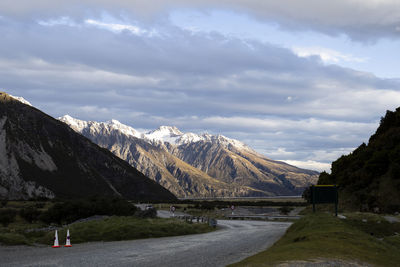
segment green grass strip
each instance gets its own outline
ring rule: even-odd
[[[59,239],[61,244],[65,243],[67,229],[70,229],[71,240],[72,244],[95,241],[114,241],[140,239],[144,238],[161,237],[183,235],[203,233],[212,231],[213,228],[205,224],[190,224],[178,220],[157,218],[153,219],[142,219],[134,217],[126,217],[114,216],[104,220],[85,222],[74,224],[59,231]],[[54,232],[50,232],[38,240],[39,243],[46,244],[52,244],[54,236]]]
[[[338,259],[353,262],[364,262],[381,266],[398,266],[400,259],[400,239],[398,235],[382,237],[385,234],[381,231],[387,231],[386,227],[375,227],[378,223],[394,229],[398,228],[400,224],[393,224],[387,225],[385,221],[376,220],[363,222],[360,214],[352,217],[349,213],[347,220],[339,219],[329,214],[324,213],[308,214],[296,222],[288,229],[285,235],[270,248],[265,251],[250,257],[232,266],[275,266],[280,263],[291,261],[325,259]],[[360,227],[360,223],[364,223],[364,227]],[[386,235],[390,235],[389,231]]]

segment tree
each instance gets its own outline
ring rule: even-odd
[[[311,201],[311,187],[312,186],[308,187],[304,190],[302,194],[302,198],[304,198],[309,204]]]

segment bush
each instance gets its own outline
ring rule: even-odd
[[[27,222],[31,223],[34,221],[38,220],[39,217],[41,213],[37,208],[33,207],[29,207],[21,209],[19,213],[21,217],[27,221]]]
[[[40,220],[46,223],[55,223],[62,224],[63,222],[70,223],[80,219],[86,218],[95,215],[107,215],[128,216],[133,215],[137,209],[136,207],[125,200],[120,198],[93,198],[86,200],[76,200],[68,201],[56,204],[50,208],[40,216]]]
[[[11,223],[15,221],[16,214],[17,214],[16,210],[12,209],[2,209],[4,210],[0,210],[0,223],[5,227],[6,227]]]
[[[0,233],[0,243],[6,245],[29,245],[29,242],[23,235],[15,233]]]
[[[311,203],[311,186],[310,186],[306,188],[305,189],[302,194],[302,198],[306,200],[308,202],[306,203]]]
[[[215,206],[213,203],[207,202],[203,202],[200,207],[200,209],[205,210],[214,210]]]
[[[157,210],[154,208],[149,208],[151,209],[147,209],[142,211],[143,210],[138,211],[135,215],[140,218],[153,218],[157,217]]]
[[[38,202],[36,203],[35,204],[35,208],[40,209],[44,208],[45,204],[44,202]]]
[[[294,209],[293,208],[285,206],[281,207],[278,209],[280,213],[285,215],[289,214],[290,211]]]

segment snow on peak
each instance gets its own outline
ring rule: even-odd
[[[142,134],[131,127],[123,124],[117,120],[113,119],[109,121],[105,122],[86,121],[75,119],[68,115],[64,115],[63,117],[58,117],[59,120],[64,122],[76,131],[81,132],[85,129],[87,129],[92,132],[100,132],[104,131],[108,132],[117,131],[129,136],[133,136],[138,138],[142,138]]]
[[[106,122],[107,124],[122,125],[124,125],[122,123],[117,120],[113,119],[111,119],[111,120]],[[124,126],[126,126],[125,124]],[[127,127],[129,127],[128,125]]]
[[[177,141],[178,144],[195,143],[193,142],[204,141],[207,139],[205,137],[200,135],[189,132],[182,135]]]
[[[153,131],[151,131],[145,134],[145,138],[151,141],[162,142],[167,142],[175,145],[180,136],[184,135],[183,134],[177,127],[173,126],[160,126],[159,128]]]
[[[181,135],[183,134],[177,127],[173,126],[161,126],[156,130],[152,132],[155,132],[157,131],[165,134],[176,135]]]
[[[129,136],[137,137],[138,138],[142,138],[142,134],[133,128],[127,125],[123,124],[117,120],[113,119],[112,120],[104,123],[103,124],[107,125],[110,129],[119,131]]]
[[[24,104],[31,106],[32,106],[32,104],[22,97],[14,96],[10,95],[11,97],[19,101]]]
[[[197,134],[189,132],[187,133],[182,133],[176,126],[161,126],[157,129],[144,134],[139,132],[133,128],[122,123],[114,119],[106,122],[84,121],[76,119],[68,115],[66,115],[57,119],[64,122],[76,131],[81,132],[86,129],[92,132],[101,132],[110,133],[113,131],[118,131],[128,136],[131,136],[146,140],[147,142],[164,143],[169,143],[177,146],[201,141],[210,142],[228,147],[233,146],[239,149],[251,150],[247,145],[237,140],[226,137],[222,135],[213,135],[205,133],[201,134]]]
[[[231,145],[237,148],[242,149],[251,150],[247,145],[240,141],[226,137],[222,135],[218,135],[214,136],[211,136],[212,141],[217,142],[220,144],[227,146]]]
[[[180,145],[202,141],[211,142],[222,145],[226,147],[231,145],[239,149],[244,149],[251,150],[248,146],[241,142],[237,140],[228,138],[222,135],[211,135],[206,133],[204,134],[197,134],[189,132],[187,133],[183,133],[177,128],[173,126],[162,126],[157,129],[149,132],[144,135],[144,138],[152,142],[160,142],[162,143],[167,142],[174,145]]]
[[[74,118],[69,115],[65,115],[57,119],[65,123],[75,130],[75,131],[82,132],[82,131],[86,126],[87,128],[88,123],[85,121],[79,120]]]

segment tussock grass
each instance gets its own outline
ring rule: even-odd
[[[4,233],[0,233],[0,242],[1,244],[10,245],[29,245],[30,243],[30,242],[24,235],[17,233],[6,233],[2,232]]]
[[[308,214],[295,223],[287,230],[286,234],[269,249],[246,259],[231,266],[274,266],[279,263],[289,261],[321,259],[339,259],[343,260],[364,262],[381,266],[397,266],[400,261],[400,237],[395,235],[395,231],[400,227],[399,223],[392,224],[388,223],[380,216],[371,214],[347,214],[348,218],[343,220],[326,213],[317,213],[315,214]],[[364,217],[368,217],[367,222],[363,222]]]
[[[190,224],[174,219],[164,219],[160,218],[148,219],[143,219],[131,216],[124,217],[120,216],[114,216],[98,221],[92,221],[77,223],[64,227],[58,231],[59,240],[60,244],[65,243],[67,229],[70,229],[71,239],[72,244],[95,241],[110,241],[129,240],[146,238],[171,236],[203,233],[213,231],[213,228],[205,224]],[[49,245],[53,245],[54,231],[40,231],[26,232],[27,229],[41,225],[33,225],[20,222],[12,223],[8,228],[0,227],[0,243],[6,245],[31,245],[37,243]]]
[[[150,219],[141,219],[133,217],[120,217],[114,216],[101,221],[94,221],[78,223],[74,224],[69,227],[65,227],[59,231],[59,239],[61,243],[65,242],[67,229],[70,229],[71,239],[71,243],[78,243],[94,241],[110,241],[129,240],[156,237],[161,237],[202,233],[211,231],[214,229],[204,224],[190,224],[173,219],[164,219],[160,218]],[[51,244],[54,237],[54,231],[51,231],[38,241],[44,244]]]

